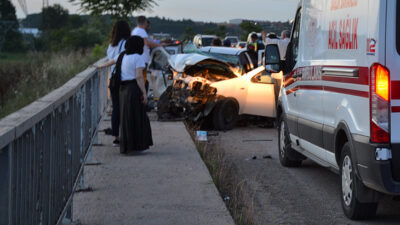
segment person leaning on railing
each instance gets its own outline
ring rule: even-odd
[[[93,65],[93,67],[102,68],[116,64],[119,60],[120,72],[121,81],[119,90],[120,98],[121,123],[120,136],[120,153],[125,154],[141,152],[150,148],[153,144],[150,123],[145,107],[147,103],[147,96],[143,76],[143,71],[145,67],[145,63],[141,55],[143,52],[144,42],[143,38],[136,36],[131,36],[126,42],[125,47],[126,51],[121,53],[121,55],[99,66]]]
[[[130,36],[131,29],[129,25],[126,21],[120,20],[115,23],[112,29],[110,42],[107,51],[107,58],[110,60],[114,59],[116,56],[120,55],[121,52],[125,51],[125,45],[126,41]],[[110,88],[111,99],[112,103],[112,109],[111,122],[112,134],[115,138],[113,142],[114,147],[119,146],[120,141],[119,140],[119,129],[120,121],[119,98],[119,91],[112,88]],[[111,66],[110,80],[114,70],[114,66]]]

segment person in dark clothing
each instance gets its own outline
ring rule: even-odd
[[[153,145],[150,122],[146,112],[147,96],[143,76],[143,71],[145,67],[145,63],[141,54],[143,53],[144,41],[140,36],[132,36],[127,41],[125,47],[126,51],[122,53],[121,74],[121,83],[119,92],[120,96],[120,115],[121,119],[120,140],[120,153],[125,154],[140,152],[149,149],[149,147]],[[98,68],[105,67],[115,64],[118,60],[120,56],[119,56],[100,66],[94,66]]]
[[[229,39],[225,39],[227,40],[224,40],[223,45],[225,47],[233,47],[231,45],[231,41]]]
[[[211,47],[212,46],[222,46],[222,42],[221,39],[217,38],[214,38],[212,41]]]
[[[125,42],[130,36],[131,29],[128,23],[124,20],[120,20],[115,23],[112,29],[110,41],[107,51],[107,58],[111,60],[118,56],[121,52],[125,51]],[[112,130],[111,135],[115,137],[113,144],[115,146],[119,146],[119,129],[120,121],[119,98],[119,90],[115,90],[110,87],[110,92],[112,104],[111,126]],[[110,79],[114,68],[112,65]]]
[[[260,42],[258,35],[255,33],[254,32],[251,36],[251,41],[248,45],[247,49],[249,53],[249,55],[255,68],[258,67],[258,51],[263,50],[264,50],[265,46],[261,40]]]

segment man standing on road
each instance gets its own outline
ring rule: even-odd
[[[266,32],[263,32],[262,34],[265,45],[274,44],[278,45],[279,50],[280,54],[281,61],[285,61],[286,57],[286,53],[288,45],[290,41],[290,31],[286,30],[283,30],[281,34],[281,39],[275,39],[269,38],[266,36]]]
[[[162,45],[155,43],[149,39],[148,33],[146,31],[149,27],[149,22],[145,16],[140,16],[138,17],[137,18],[137,25],[133,31],[131,32],[131,36],[139,36],[143,38],[144,40],[144,48],[142,56],[146,66],[143,72],[143,76],[145,81],[146,90],[148,89],[147,72],[147,65],[149,64],[150,60],[150,49],[162,46]]]

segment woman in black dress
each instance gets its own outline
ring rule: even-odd
[[[147,103],[147,96],[143,76],[143,70],[145,67],[145,63],[141,55],[143,53],[144,41],[140,36],[131,36],[126,42],[125,47],[126,51],[122,53],[121,74],[120,97],[120,116],[121,120],[120,127],[120,152],[124,154],[146,151],[153,144],[150,124],[145,107]],[[98,67],[106,67],[114,64],[118,61],[119,55],[112,60]]]

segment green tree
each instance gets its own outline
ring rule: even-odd
[[[189,41],[193,39],[195,35],[195,34],[192,27],[186,27],[184,31],[184,40],[188,40]]]
[[[24,45],[22,35],[18,30],[19,26],[15,11],[15,8],[9,0],[0,0],[0,51],[15,52],[19,52],[24,50]]]
[[[62,6],[58,4],[54,4],[53,6],[50,6],[43,9],[42,14],[42,19],[41,30],[46,31],[60,28],[65,26],[69,23],[68,22],[69,17],[68,10],[62,7]]]
[[[85,11],[95,15],[107,14],[111,14],[115,18],[126,18],[132,14],[137,11],[143,11],[152,7],[158,4],[153,0],[69,0],[70,2],[74,3],[80,3],[81,8]]]
[[[245,21],[240,24],[240,28],[242,29],[242,40],[247,40],[247,37],[249,33],[254,32],[261,32],[263,30],[261,26],[258,24],[254,22],[249,21]]]

